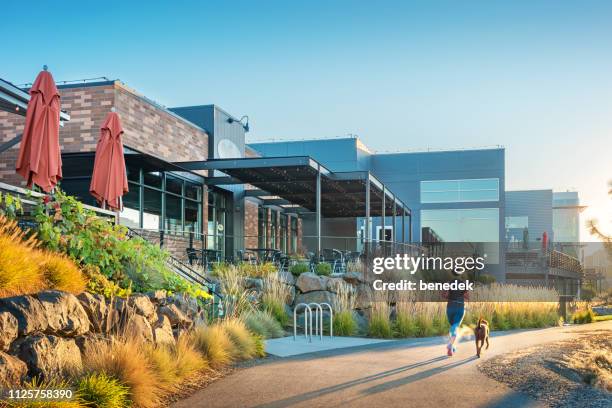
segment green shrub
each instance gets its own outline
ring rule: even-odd
[[[356,334],[358,327],[353,315],[353,312],[349,310],[342,310],[334,315],[333,326],[334,331],[334,335],[343,336],[352,336]]]
[[[254,340],[255,344],[255,356],[258,357],[264,357],[266,356],[264,339],[262,336],[258,335],[253,335]]]
[[[281,337],[284,335],[284,331],[279,322],[275,318],[265,311],[254,311],[256,312],[247,313],[244,317],[244,321],[248,329],[252,332],[264,338],[264,339]]]
[[[321,262],[316,265],[315,271],[317,275],[327,276],[331,275],[332,271],[332,268],[330,264],[325,262]]]
[[[57,188],[54,194],[40,199],[34,209],[33,214],[38,224],[37,236],[45,247],[53,251],[63,252],[83,267],[88,265],[97,267],[102,275],[118,284],[124,289],[131,288],[137,292],[143,292],[157,290],[166,290],[170,292],[183,292],[195,297],[208,298],[208,293],[191,284],[171,271],[166,265],[168,254],[158,246],[138,237],[129,238],[127,227],[114,224],[110,221],[96,215],[93,211],[85,209],[82,203]]]
[[[121,408],[130,406],[129,395],[129,388],[121,384],[117,379],[110,377],[103,373],[97,373],[86,376],[79,380],[77,387],[79,396],[89,406],[100,408]]]
[[[299,276],[300,274],[305,273],[310,271],[309,265],[306,263],[300,262],[293,265],[289,268],[289,272],[295,276]]]
[[[419,328],[415,320],[409,315],[402,313],[398,313],[395,322],[394,326],[394,330],[396,337],[404,338],[407,337],[418,337]]]

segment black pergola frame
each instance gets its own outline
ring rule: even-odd
[[[363,217],[367,220],[365,230],[366,238],[371,236],[369,219],[374,216],[380,216],[383,231],[387,216],[392,215],[394,227],[397,223],[397,216],[402,216],[402,242],[406,243],[405,228],[405,218],[412,215],[409,207],[369,171],[333,172],[309,156],[288,156],[284,157],[266,157],[223,159],[215,159],[173,163],[182,168],[193,171],[219,171],[227,175],[206,178],[206,184],[217,186],[235,184],[253,185],[257,189],[246,189],[246,195],[259,198],[266,205],[276,205],[296,213],[311,212],[316,213],[317,251],[321,253],[321,218]],[[305,210],[297,210],[296,205]]]

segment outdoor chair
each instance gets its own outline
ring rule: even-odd
[[[200,257],[198,256],[198,252],[195,248],[189,247],[191,248],[186,248],[187,258],[190,265],[200,265],[201,263]]]

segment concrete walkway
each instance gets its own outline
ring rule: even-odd
[[[218,407],[415,407],[531,407],[539,404],[480,373],[477,368],[478,359],[472,342],[460,344],[456,356],[445,357],[444,337],[385,342],[357,347],[324,351],[281,359],[275,358],[267,359],[252,367],[237,370],[227,377],[211,384],[191,397],[174,404],[174,408]],[[536,345],[576,337],[580,332],[596,330],[612,330],[612,320],[588,325],[496,333],[491,340],[491,348],[483,356],[483,360],[502,353]]]
[[[265,349],[268,354],[279,357],[287,357],[332,350],[367,346],[391,341],[393,340],[353,337],[336,337],[323,336],[322,341],[319,336],[312,336],[312,341],[309,341],[305,336],[301,335],[294,340],[293,336],[267,340],[266,342]]]

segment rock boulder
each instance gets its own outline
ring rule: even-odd
[[[26,363],[13,356],[4,353],[0,350],[0,389],[7,388],[11,388],[20,385],[21,381],[25,378],[28,369]]]
[[[153,335],[154,339],[157,344],[174,345],[175,341],[171,324],[169,319],[167,316],[159,314],[156,322],[153,327]]]
[[[128,300],[128,305],[133,308],[136,313],[144,317],[151,323],[156,322],[156,310],[154,305],[148,296],[143,294],[135,294],[130,296]]]
[[[77,298],[70,293],[58,291],[45,291],[37,294],[36,296],[40,302],[48,320],[48,326],[45,333],[66,337],[73,337],[87,333],[90,329],[90,321],[85,310]]]
[[[8,350],[12,342],[17,338],[18,334],[18,320],[10,313],[6,311],[0,313],[0,352]]]
[[[177,326],[181,328],[189,328],[193,323],[192,319],[191,319],[180,309],[174,304],[170,304],[162,307],[158,310],[160,314],[165,316],[169,319],[170,323],[173,327]]]
[[[91,330],[98,333],[105,333],[108,329],[106,325],[109,313],[109,308],[103,295],[99,294],[94,294],[87,292],[83,292],[77,296],[78,299],[89,318],[91,325]]]
[[[11,352],[28,365],[28,376],[40,376],[42,380],[55,378],[66,375],[70,375],[78,372],[82,367],[81,353],[74,339],[66,339],[50,335],[37,334],[21,339],[14,343],[11,348]]]
[[[296,281],[296,286],[300,292],[305,293],[316,291],[321,291],[325,290],[325,286],[323,280],[317,275],[311,272],[308,272],[300,274]]]
[[[313,291],[305,293],[298,294],[295,301],[296,305],[300,303],[307,303],[305,304],[314,303],[329,303],[333,308],[336,298],[336,294],[322,290],[317,291]]]
[[[46,330],[48,326],[48,320],[44,309],[39,300],[31,296],[25,295],[6,298],[0,298],[0,312],[7,312],[13,315],[18,320],[18,332],[19,336],[24,336],[34,332],[42,332]]]

